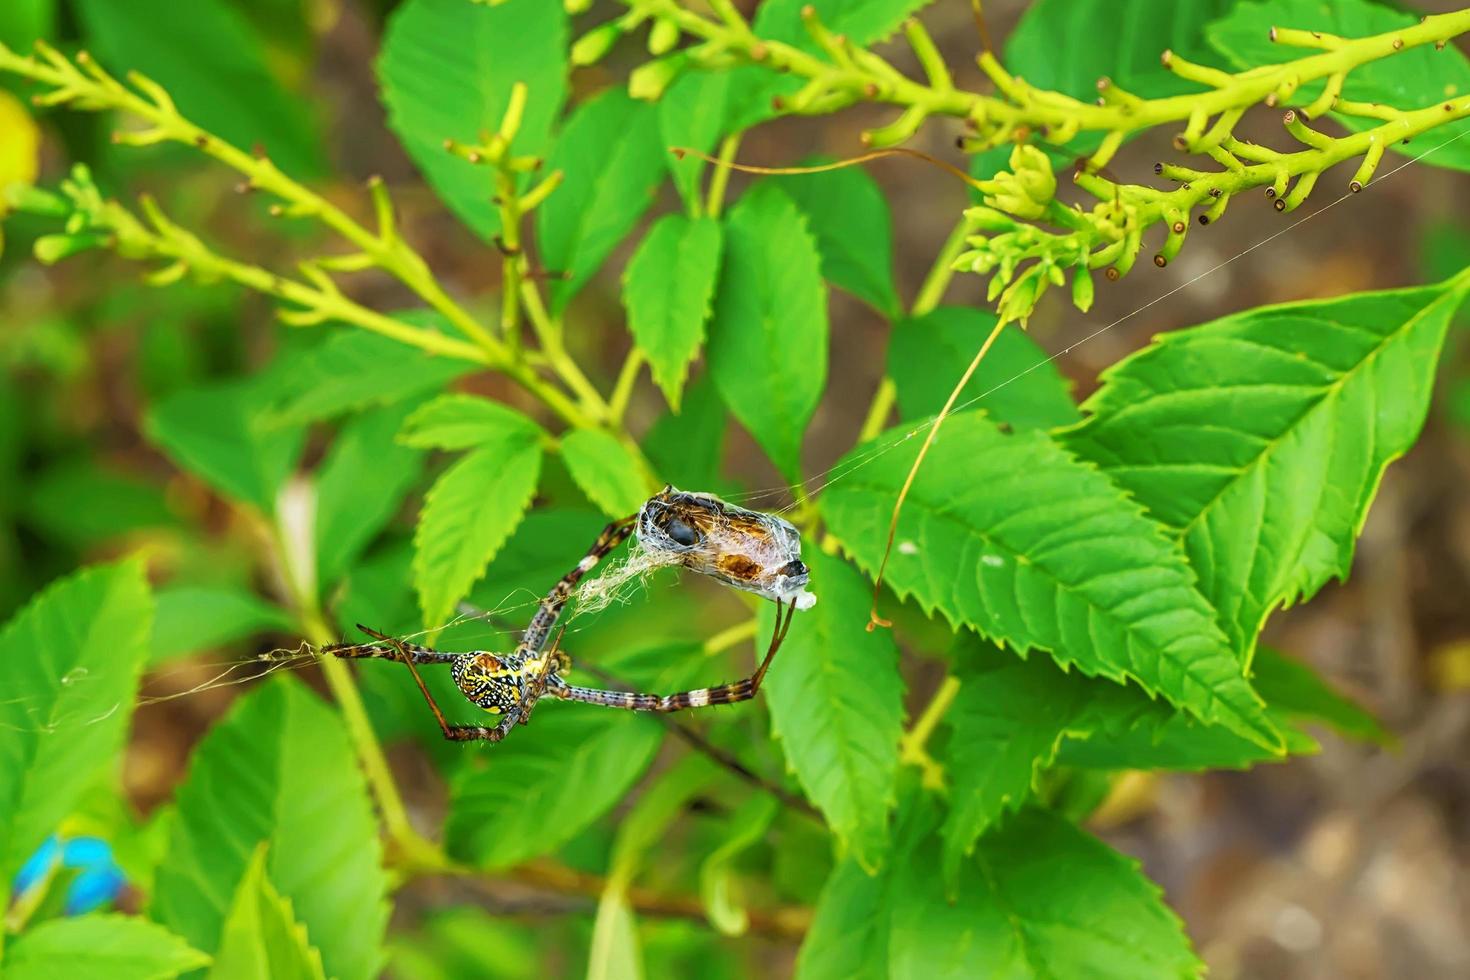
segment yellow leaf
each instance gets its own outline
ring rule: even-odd
[[[40,132],[33,119],[22,103],[8,92],[0,90],[0,133],[6,134],[0,141],[0,192],[13,183],[33,184],[38,172],[40,142]]]

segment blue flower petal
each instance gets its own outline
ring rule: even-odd
[[[14,879],[13,890],[19,896],[31,889],[44,883],[61,859],[61,846],[57,837],[54,833],[44,841],[20,869]]]
[[[111,849],[109,843],[99,837],[81,836],[67,840],[63,846],[62,859],[64,866],[72,868],[85,868],[113,864]]]
[[[115,901],[127,883],[120,870],[114,865],[110,864],[104,867],[87,869],[78,875],[68,890],[64,910],[66,915],[80,915]]]

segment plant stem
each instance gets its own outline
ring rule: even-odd
[[[541,886],[563,893],[578,894],[595,898],[601,895],[607,886],[607,878],[577,871],[547,862],[536,861],[520,866],[513,876],[522,883]],[[705,921],[707,917],[703,902],[694,896],[669,895],[630,885],[625,895],[629,903],[636,911],[646,914]],[[751,926],[759,932],[797,941],[804,936],[811,923],[811,909],[795,906],[770,909],[748,908]]]
[[[714,656],[739,644],[754,638],[758,631],[758,621],[754,617],[727,628],[707,639],[703,645],[703,651],[706,656]]]
[[[482,325],[446,294],[433,277],[422,258],[387,226],[374,234],[330,202],[284,174],[268,156],[253,156],[198,126],[180,114],[160,87],[135,73],[129,78],[153,99],[144,98],[103,71],[85,52],[79,52],[75,60],[86,72],[78,71],[48,47],[37,47],[46,64],[34,57],[22,57],[0,44],[0,69],[56,87],[42,102],[84,101],[89,109],[116,109],[153,125],[146,133],[118,133],[119,141],[136,143],[170,141],[192,146],[248,178],[244,189],[266,191],[287,203],[283,211],[294,216],[313,217],[348,240],[373,260],[373,264],[399,279],[463,333],[485,349],[491,362],[505,360],[505,350]]]
[[[608,416],[610,425],[621,426],[641,368],[647,360],[640,348],[634,346],[626,356],[609,400]]]
[[[385,755],[373,729],[361,696],[347,666],[335,657],[322,657],[319,665],[341,713],[346,730],[380,811],[388,839],[401,855],[420,867],[446,867],[448,862],[441,849],[423,837],[413,828]],[[274,546],[276,565],[280,569],[300,631],[310,644],[319,648],[334,641],[336,636],[327,623],[314,591],[307,582],[311,573],[302,564],[315,564],[315,557],[309,545],[293,547],[288,530],[278,518],[271,521],[271,539]]]
[[[594,426],[608,420],[608,406],[564,348],[561,320],[549,314],[536,282],[528,277],[523,277],[520,283],[521,302],[540,344],[548,364],[580,399],[579,411],[583,426]]]
[[[844,62],[828,61],[788,43],[756,36],[743,22],[736,24],[689,9],[675,0],[621,0],[627,6],[673,20],[685,33],[709,43],[710,59],[735,59],[814,82],[810,96],[789,101],[788,108],[798,112],[829,112],[862,101],[886,103],[911,109],[916,124],[929,114],[968,117],[982,130],[981,148],[1011,140],[1020,132],[1036,132],[1062,144],[1080,131],[1104,131],[1122,135],[1203,113],[1213,115],[1266,100],[1280,91],[1290,91],[1316,80],[1347,73],[1355,68],[1411,48],[1444,41],[1470,30],[1470,9],[1427,17],[1419,24],[1360,39],[1332,39],[1336,47],[1283,63],[1233,74],[1207,69],[1197,73],[1207,91],[1158,99],[1118,98],[1100,106],[1051,91],[1037,90],[1005,71],[990,51],[980,55],[980,64],[1000,92],[991,96],[909,79],[873,53],[847,45]],[[1183,60],[1170,58],[1165,62],[1179,71]],[[704,54],[697,45],[691,54],[697,64]],[[825,30],[814,22],[808,29]]]
[[[943,787],[944,768],[931,757],[926,748],[928,740],[959,691],[960,683],[953,675],[946,677],[912,727],[902,738],[900,744],[900,758],[903,763],[919,767],[923,773],[923,784],[929,788],[938,789]]]
[[[1123,185],[1096,174],[1078,173],[1075,182],[1095,198],[1133,209],[1135,227],[1143,230],[1173,214],[1189,215],[1191,210],[1207,203],[1235,197],[1246,191],[1320,173],[1335,165],[1426,132],[1441,125],[1470,116],[1470,96],[1463,96],[1420,109],[1398,114],[1398,118],[1371,129],[1338,138],[1325,138],[1323,145],[1294,152],[1273,154],[1269,161],[1213,172],[1187,171],[1165,167],[1165,174],[1176,173],[1186,183],[1172,191],[1134,185]],[[1084,214],[1084,227],[1070,234],[1083,239],[1090,245],[1107,240]],[[1093,253],[1088,265],[1099,267],[1111,261],[1101,251]],[[1302,202],[1300,197],[1280,209],[1289,210]],[[1249,145],[1236,143],[1243,153],[1250,151]]]
[[[728,136],[723,140],[718,157],[719,161],[711,175],[705,213],[711,218],[718,219],[721,213],[731,171],[730,165],[738,152],[741,139],[741,133],[735,133]]]

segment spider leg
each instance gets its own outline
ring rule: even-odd
[[[395,639],[358,623],[357,628],[365,634],[386,644],[330,644],[322,648],[322,652],[346,659],[374,658],[396,660],[403,659],[400,650],[405,651],[416,664],[440,664],[453,662],[455,654],[438,652],[429,648]]]
[[[406,665],[437,721],[445,739],[453,741],[469,741],[484,740],[497,742],[503,739],[512,726],[514,715],[494,727],[461,725],[453,725],[449,723],[418,672],[414,654],[409,644],[359,625],[359,629],[373,637],[385,641],[396,653],[396,658]]]
[[[561,664],[570,663],[565,654],[560,651],[560,643],[565,630],[565,625],[557,632],[550,649],[542,657],[540,665],[530,678],[523,696],[521,708],[515,715],[519,724],[528,725],[530,716],[534,708],[541,698],[547,695],[549,687],[558,673]]]
[[[776,603],[777,608],[772,637],[763,661],[753,676],[753,694],[757,691],[777,651],[783,643],[790,628],[796,609],[796,605],[794,600],[788,604],[784,604],[785,620],[782,619],[783,602],[777,598]]]
[[[555,698],[635,711],[670,712],[713,705],[737,703],[755,697],[774,656],[784,640],[794,617],[795,605],[777,600],[777,614],[771,641],[762,663],[753,675],[739,681],[710,688],[698,689],[666,695],[613,691],[566,684],[558,675],[551,675],[547,694]]]
[[[631,534],[636,524],[637,514],[608,524],[580,562],[558,581],[542,602],[525,631],[516,652],[529,657],[542,649],[574,589],[584,576],[604,557],[613,550]]]

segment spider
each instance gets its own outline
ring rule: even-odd
[[[798,608],[808,608],[816,598],[805,590],[810,572],[800,560],[800,536],[791,524],[775,516],[739,508],[709,494],[684,492],[669,486],[645,503],[637,514],[608,524],[580,562],[558,581],[539,605],[514,652],[442,652],[401,640],[359,624],[358,629],[378,642],[371,644],[334,644],[323,651],[342,658],[381,658],[401,661],[407,666],[448,741],[500,741],[518,724],[525,724],[542,696],[634,711],[668,712],[747,700],[755,697]],[[562,611],[583,577],[617,546],[634,533],[648,565],[677,564],[773,600],[778,607],[772,637],[760,665],[752,675],[734,683],[664,695],[605,690],[568,684],[562,675],[570,669],[570,659],[560,648],[561,631],[546,647]],[[426,686],[417,666],[448,663],[456,685],[469,701],[501,719],[494,726],[450,724]]]

